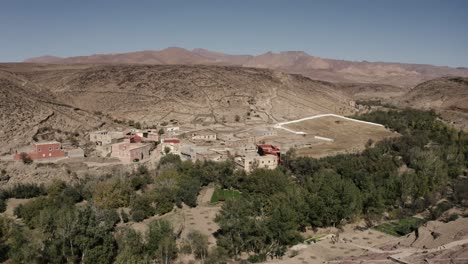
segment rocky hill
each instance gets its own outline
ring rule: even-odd
[[[29,81],[19,74],[6,71],[0,69],[0,124],[2,128],[0,131],[0,155],[7,153],[13,148],[28,144],[33,138],[37,138],[39,134],[45,132],[54,133],[57,129],[63,137],[64,136],[82,132],[105,125],[109,121],[103,120],[86,111],[84,111],[60,101],[48,89]]]
[[[468,68],[455,68],[417,64],[412,64],[358,61],[350,61],[329,59],[312,56],[304,52],[298,51],[290,51],[277,53],[269,52],[257,56],[247,55],[232,55],[200,49],[188,50],[176,47],[172,47],[158,51],[144,51],[114,54],[99,54],[88,56],[61,58],[50,56],[27,59],[26,62],[45,63],[66,63],[71,64],[75,63],[126,64],[188,64],[233,65],[248,67],[265,68],[300,74],[314,79],[333,82],[340,82],[386,84],[403,87],[410,88],[424,81],[448,75],[468,77]]]
[[[463,128],[468,128],[468,78],[458,77],[442,77],[422,83],[416,86],[398,100],[400,105],[410,107],[424,109],[432,109],[442,114],[446,119],[451,120],[456,124]]]
[[[201,125],[212,124],[237,124],[253,122],[270,123],[324,113],[350,114],[354,109],[350,105],[352,98],[347,94],[340,91],[335,84],[314,80],[298,75],[287,74],[271,70],[240,67],[214,66],[197,65],[193,66],[171,65],[83,65],[1,64],[0,89],[3,103],[1,125],[8,128],[1,136],[2,140],[14,135],[21,143],[35,134],[35,129],[41,126],[49,126],[64,129],[89,129],[99,126],[106,116],[114,120],[131,120],[153,125],[170,120]]]

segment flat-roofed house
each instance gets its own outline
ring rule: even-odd
[[[256,154],[252,155],[248,155],[235,158],[235,161],[238,166],[242,168],[247,172],[251,172],[252,171],[256,168],[270,169],[274,169],[277,167],[278,163],[277,157],[274,155],[270,155],[260,156]]]
[[[113,143],[113,141],[124,138],[125,136],[123,132],[117,131],[112,131],[102,130],[100,131],[94,131],[89,133],[90,139],[91,142],[95,142],[96,145],[107,145]]]
[[[143,142],[158,142],[159,140],[159,134],[157,130],[153,129],[149,129],[145,130],[141,130],[136,132],[136,136],[137,135],[141,138]]]
[[[65,153],[62,147],[60,142],[56,141],[46,141],[42,142],[35,142],[31,143],[31,145],[28,149],[24,151],[18,152],[14,155],[14,160],[21,160],[21,154],[24,153],[32,159],[34,160],[53,159],[61,158],[65,157]]]
[[[150,151],[152,146],[151,144],[135,143],[126,142],[117,143],[112,145],[112,149],[111,156],[118,158],[122,161],[125,162],[140,161],[145,159],[150,156]]]
[[[213,141],[217,140],[217,135],[215,132],[208,130],[204,130],[206,131],[197,131],[192,133],[191,136],[192,140],[205,141]]]

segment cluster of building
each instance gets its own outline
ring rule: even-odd
[[[280,149],[273,145],[261,144],[262,139],[276,135],[276,131],[272,129],[264,129],[242,130],[236,133],[228,132],[219,132],[209,129],[183,131],[178,127],[166,127],[163,134],[160,130],[151,129],[118,131],[101,130],[89,132],[89,140],[95,144],[95,155],[102,157],[115,157],[126,163],[147,160],[153,151],[160,156],[171,154],[179,155],[182,160],[199,161],[222,161],[233,158],[238,167],[249,172],[256,168],[275,169],[280,162]],[[69,150],[63,149],[61,143],[56,141],[33,142],[27,151],[15,152],[14,159],[19,160],[25,152],[32,160],[51,159],[58,159],[68,157],[84,157],[83,151]]]
[[[106,130],[90,132],[90,141],[96,143],[96,150],[99,156],[107,157],[108,156],[117,158],[124,162],[131,162],[140,161],[149,158],[150,153],[154,146],[159,140],[159,134],[157,130],[153,129],[147,129],[143,130],[117,131],[108,131]]]

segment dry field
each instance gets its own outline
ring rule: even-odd
[[[318,158],[320,157],[342,153],[354,153],[363,150],[366,144],[369,140],[376,142],[391,137],[397,136],[397,134],[388,130],[383,127],[361,123],[331,116],[327,116],[290,124],[283,126],[289,129],[296,131],[301,131],[307,133],[302,137],[309,140],[315,144],[313,146],[297,149],[297,154],[307,156]],[[314,139],[315,136],[330,138],[334,140],[333,142]]]
[[[372,229],[361,231],[354,229],[355,225],[347,225],[340,234],[337,242],[332,240],[329,236],[316,243],[309,245],[302,244],[291,249],[283,259],[279,259],[267,261],[269,263],[280,263],[284,264],[307,263],[399,263],[388,258],[399,258],[400,263],[468,263],[468,218],[461,218],[453,222],[445,223],[437,221],[432,221],[419,228],[420,237],[416,239],[413,234],[401,237],[394,237]],[[315,235],[337,233],[337,230],[329,229],[321,230]],[[438,233],[439,237],[435,238],[430,233]],[[429,262],[425,262],[426,258]]]

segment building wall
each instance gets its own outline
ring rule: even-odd
[[[267,155],[263,156],[251,156],[243,157],[238,160],[238,164],[242,167],[243,167],[246,172],[250,172],[255,168],[270,169],[274,169],[277,167],[278,163],[277,157],[274,155]]]
[[[106,131],[97,131],[95,132],[91,132],[90,135],[90,141],[102,144],[110,144],[112,141],[112,136]]]
[[[216,134],[192,134],[192,140],[198,140],[213,141],[217,139],[217,138]]]
[[[126,142],[122,142],[124,143],[120,143],[114,144],[112,145],[112,149],[111,156],[114,157],[118,158],[123,161],[130,162],[136,159],[141,160],[142,158],[142,153],[143,155],[143,159],[149,158],[151,146],[150,144],[143,145],[140,147],[136,148],[132,146],[132,143]]]
[[[136,159],[141,160],[148,158],[150,155],[150,153],[151,145],[146,145],[139,148],[129,150],[130,154],[130,160],[132,161]]]
[[[34,160],[51,159],[65,157],[65,153],[61,148],[61,144],[59,143],[40,144],[36,143],[32,143],[32,151],[28,153],[26,153],[30,158]],[[20,160],[21,158],[21,153],[16,153],[14,159],[16,160]]]

